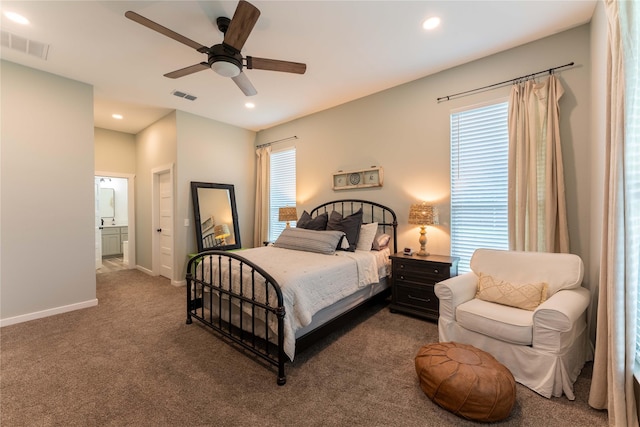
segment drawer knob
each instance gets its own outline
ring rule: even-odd
[[[400,275],[400,279],[403,280],[406,278],[402,275]]]
[[[405,265],[404,264],[400,264],[400,269],[404,269],[405,267]]]
[[[436,269],[434,270],[436,274],[440,272],[438,271],[440,270]]]

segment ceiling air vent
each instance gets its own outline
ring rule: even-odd
[[[46,60],[48,55],[49,45],[47,44],[32,40],[27,39],[9,32],[2,30],[1,33],[1,46],[15,50]]]
[[[176,96],[179,97],[192,101],[196,100],[198,98],[195,96],[181,91],[175,90],[171,92],[171,93]]]

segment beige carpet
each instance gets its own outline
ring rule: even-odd
[[[277,387],[275,371],[222,341],[197,323],[185,325],[185,288],[175,288],[166,280],[130,270],[97,275],[99,306],[3,328],[0,332],[0,422],[1,426],[183,426],[454,426],[477,425],[447,412],[431,402],[419,389],[413,359],[421,345],[437,340],[437,324],[398,314],[392,314],[384,305],[373,308],[350,327],[333,334],[296,357],[295,363],[287,365],[287,385]],[[577,399],[571,402],[564,397],[548,400],[518,384],[516,405],[510,417],[497,425],[514,426],[607,426],[606,412],[593,410],[587,404],[591,364],[584,369],[575,386]]]

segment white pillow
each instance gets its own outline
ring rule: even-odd
[[[363,224],[362,223],[360,233],[358,239],[356,250],[371,251],[373,242],[377,232],[378,224],[377,222],[373,222],[375,223]]]

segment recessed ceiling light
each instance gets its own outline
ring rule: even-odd
[[[255,104],[251,102],[247,102],[246,104],[245,102],[245,107],[249,109],[251,109],[255,108]]]
[[[4,14],[8,19],[12,21],[23,25],[27,25],[29,24],[29,20],[21,15],[17,13],[8,11],[5,11]]]
[[[434,29],[440,25],[440,18],[438,17],[432,17],[425,20],[422,25],[425,30],[430,30]]]
[[[123,119],[123,116],[120,114],[112,114],[112,117],[115,119],[119,120]]]

